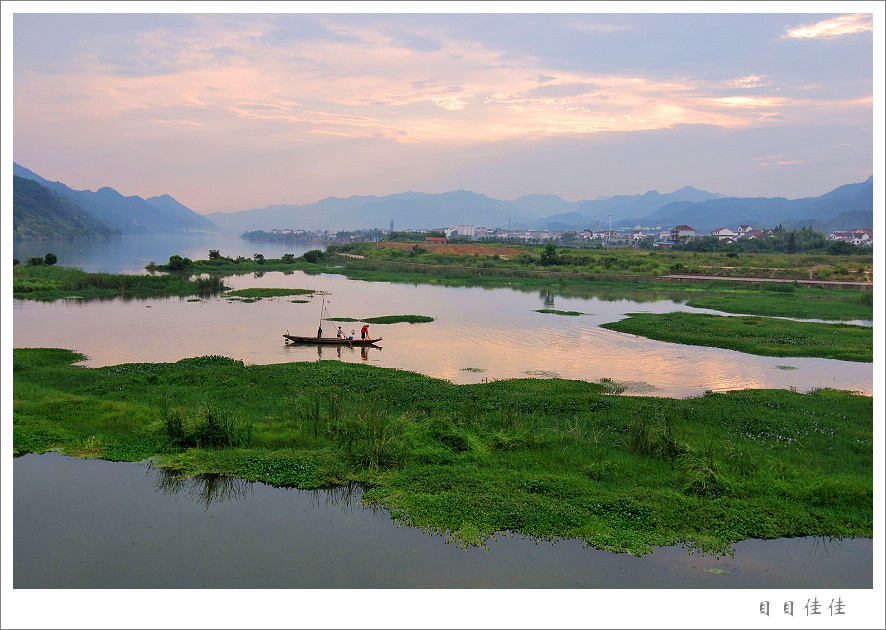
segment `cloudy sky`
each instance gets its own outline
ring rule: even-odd
[[[554,194],[571,201],[654,190],[667,193],[687,185],[727,195],[800,197],[821,195],[840,185],[862,181],[875,172],[881,112],[883,3],[703,3],[704,9],[746,11],[742,13],[625,13],[652,6],[643,4],[530,3],[505,6],[549,13],[496,13],[504,3],[335,3],[331,4],[101,3],[97,5],[3,2],[4,137],[13,136],[10,160],[78,190],[111,186],[125,195],[170,195],[197,212],[235,211],[281,203],[307,204],[329,196],[383,195],[407,191],[434,193],[465,189],[507,201],[525,194]],[[222,6],[237,13],[162,13],[169,10],[201,11]],[[312,13],[249,13],[255,6],[272,11],[306,8]],[[75,10],[138,10],[142,13],[53,13]],[[468,13],[389,13],[394,10],[452,11],[453,7]],[[821,13],[790,13],[811,6]]]

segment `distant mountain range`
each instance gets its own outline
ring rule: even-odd
[[[569,203],[555,195],[528,195],[509,202],[462,190],[438,194],[407,192],[380,197],[372,196],[331,197],[308,205],[275,205],[236,212],[198,215],[168,195],[149,198],[124,197],[108,186],[95,192],[73,190],[59,182],[51,182],[15,163],[14,170],[16,191],[23,186],[19,178],[33,181],[67,202],[67,211],[76,210],[114,234],[164,234],[168,233],[289,229],[344,231],[375,228],[402,230],[443,228],[465,224],[490,228],[577,230],[596,227],[641,227],[664,230],[684,223],[702,234],[721,227],[735,228],[744,224],[759,228],[772,228],[780,224],[789,229],[806,227],[825,232],[873,226],[873,176],[863,182],[845,185],[819,197],[790,200],[783,198],[736,198],[687,187],[665,195],[654,190],[641,195],[624,195]],[[66,216],[58,204],[28,205],[14,204],[15,238],[49,238],[41,234],[59,233],[57,218]],[[77,226],[86,220],[79,216],[70,225],[71,238],[82,236]]]
[[[90,215],[79,205],[35,181],[14,175],[13,192],[13,232],[15,240],[42,240],[76,238],[106,238],[120,233],[109,228]]]
[[[49,181],[18,164],[14,164],[14,191],[13,220],[16,227],[14,237],[18,240],[33,240],[37,238],[50,238],[49,231],[39,228],[41,224],[55,226],[54,238],[73,238],[102,236],[107,231],[113,234],[164,234],[199,231],[206,232],[217,232],[221,229],[205,217],[190,210],[167,195],[146,199],[136,196],[125,197],[110,187],[104,187],[95,192],[74,190],[60,182]],[[53,195],[42,195],[44,199],[56,198],[61,200],[69,213],[61,212],[58,204],[31,205],[27,209],[15,201],[26,181],[31,183],[27,188],[35,192],[34,183]],[[76,227],[84,215],[96,230],[85,234]],[[65,233],[69,236],[59,236]]]
[[[389,228],[392,221],[396,230],[444,228],[461,224],[487,227],[574,230],[598,227],[618,228],[638,226],[667,229],[685,223],[700,232],[745,224],[760,228],[773,228],[780,224],[787,229],[807,227],[824,232],[873,226],[873,180],[870,176],[865,182],[843,186],[820,197],[791,200],[780,198],[736,198],[685,187],[667,195],[652,190],[642,195],[620,196],[588,201],[568,202],[556,196],[528,195],[509,202],[466,191],[458,191],[440,194],[404,193],[380,197],[353,196],[345,199],[331,197],[309,205],[278,205],[232,213],[214,213],[206,216],[219,226],[238,231],[296,228],[310,230],[351,230],[365,228]]]

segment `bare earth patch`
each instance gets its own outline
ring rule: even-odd
[[[528,250],[515,248],[501,247],[493,247],[465,244],[431,243],[403,243],[385,242],[383,243],[376,243],[374,247],[382,247],[395,248],[407,251],[411,251],[415,245],[434,253],[455,254],[464,254],[471,255],[475,254],[484,255],[493,255],[508,256],[521,254]]]

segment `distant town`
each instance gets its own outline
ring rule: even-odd
[[[444,228],[421,230],[407,230],[399,233],[419,236],[425,233],[427,241],[466,241],[521,242],[529,244],[559,243],[565,246],[620,247],[647,247],[668,248],[706,237],[711,237],[724,244],[753,239],[767,239],[774,235],[776,229],[756,229],[750,225],[740,225],[736,230],[726,227],[717,228],[709,233],[700,233],[690,226],[682,224],[665,230],[660,226],[644,229],[638,227],[631,229],[586,229],[581,231],[489,228],[465,224]],[[338,243],[377,241],[394,232],[393,227],[389,232],[380,229],[332,232],[285,229],[247,232],[242,237],[248,240],[269,241],[284,240]],[[853,229],[833,232],[827,235],[828,242],[843,242],[862,247],[873,247],[873,229]]]

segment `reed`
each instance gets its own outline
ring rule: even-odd
[[[74,268],[42,265],[30,267],[15,266],[13,272],[13,296],[20,299],[53,300],[74,295],[87,299],[108,296],[154,297],[160,295],[206,295],[223,291],[225,287],[223,280],[217,276],[195,277],[179,274],[118,274],[87,272]]]

